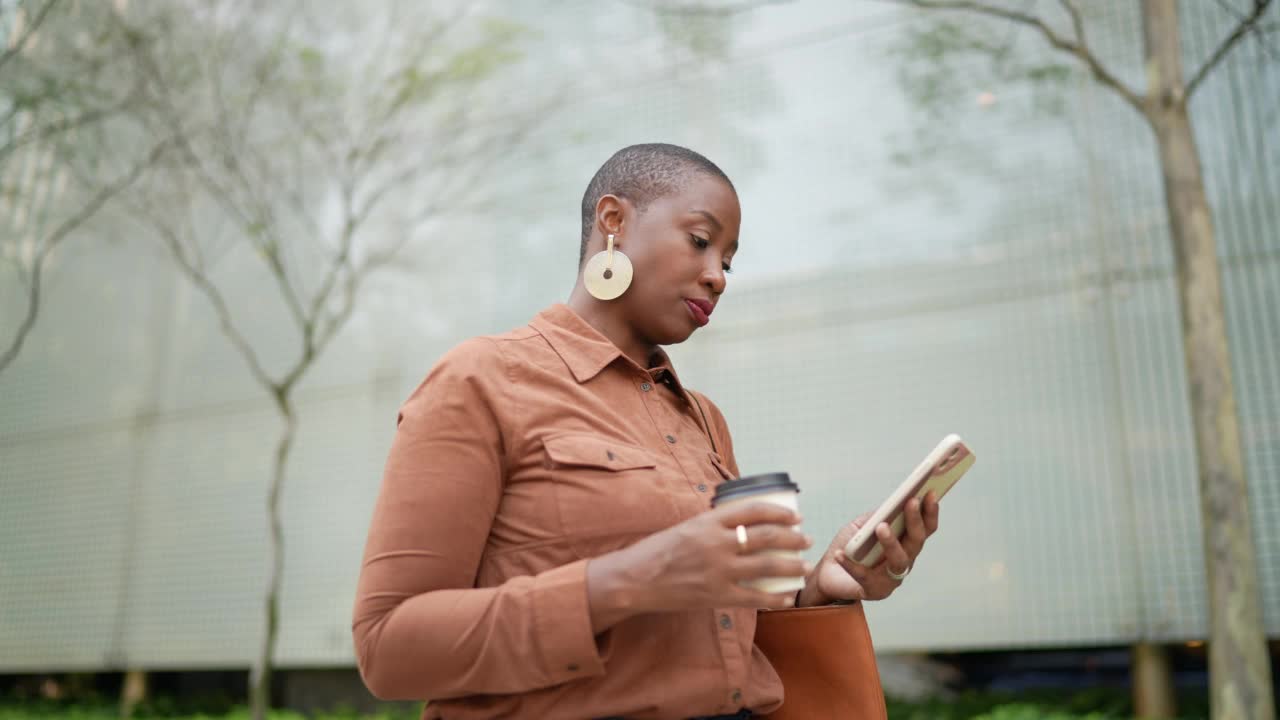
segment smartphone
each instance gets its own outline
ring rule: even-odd
[[[905,530],[905,508],[911,498],[923,498],[932,490],[940,500],[969,469],[977,459],[957,434],[949,434],[935,447],[897,489],[881,505],[844,547],[845,556],[860,564],[869,566],[877,564],[884,552],[875,531],[881,522],[888,522],[895,537],[901,538]]]

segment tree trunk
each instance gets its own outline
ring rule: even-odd
[[[284,422],[284,428],[277,444],[274,467],[267,508],[270,534],[271,562],[265,603],[266,619],[260,652],[250,674],[250,701],[253,720],[265,720],[271,703],[272,670],[279,625],[279,596],[283,572],[284,542],[280,512],[280,499],[285,477],[288,456],[292,446],[296,429],[296,417],[292,407],[288,389],[274,388],[278,409]]]
[[[1174,248],[1185,356],[1198,467],[1206,569],[1210,606],[1209,639],[1211,708],[1214,719],[1262,719],[1275,717],[1270,671],[1260,608],[1259,590],[1241,442],[1226,329],[1215,235],[1197,148],[1188,113],[1181,62],[1176,0],[1143,0],[1143,20],[1148,90],[1147,116],[1157,139],[1170,229]]]
[[[1168,719],[1177,717],[1176,708],[1176,697],[1171,664],[1168,649],[1160,644],[1146,642],[1138,642],[1131,649],[1131,681],[1133,688],[1132,695],[1136,717],[1145,720]]]
[[[126,671],[121,693],[119,713],[122,720],[128,720],[133,717],[136,707],[142,702],[146,700],[147,694],[147,671],[136,669]]]

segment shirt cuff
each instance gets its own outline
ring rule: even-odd
[[[577,679],[603,675],[605,670],[592,629],[586,579],[587,560],[582,560],[535,575],[532,596],[537,641],[544,670],[551,682],[557,684]]]

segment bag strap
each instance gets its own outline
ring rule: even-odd
[[[719,455],[709,424],[707,417],[700,402],[694,394],[686,389],[685,392],[688,397],[693,400],[694,404],[698,407],[703,423],[703,427],[709,439],[713,452]]]

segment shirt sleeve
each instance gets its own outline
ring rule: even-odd
[[[507,377],[501,352],[493,340],[475,339],[458,346],[442,359],[402,407],[366,543],[353,613],[353,637],[359,671],[370,692],[382,699],[431,700],[479,694],[519,693],[605,673],[590,623],[584,560],[488,588],[474,588],[481,557],[502,495],[505,459],[502,426],[497,411]]]

